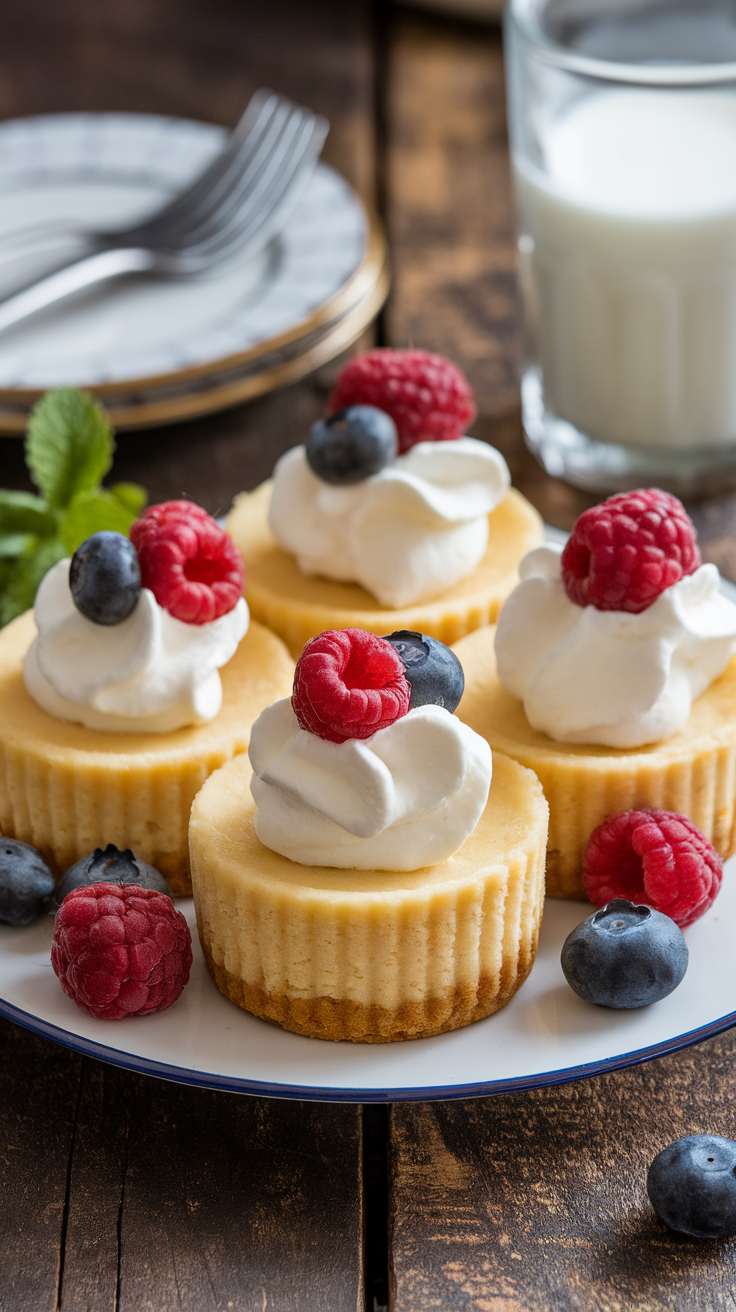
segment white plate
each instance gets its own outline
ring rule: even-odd
[[[44,312],[0,337],[0,388],[5,393],[79,384],[104,390],[105,385],[146,387],[150,381],[214,369],[305,324],[353,278],[366,258],[369,229],[364,209],[344,179],[321,163],[281,236],[254,262],[235,258],[212,274],[188,280],[166,282],[143,277],[126,279]],[[0,256],[5,235],[39,224],[123,225],[153,211],[203,169],[224,143],[226,130],[213,125],[141,114],[62,114],[0,123]],[[0,294],[18,280],[19,268],[0,261]]]
[[[175,1005],[159,1015],[116,1023],[97,1021],[83,1013],[63,993],[49,963],[53,921],[50,916],[23,930],[0,925],[0,1015],[76,1050],[119,1066],[179,1082],[245,1093],[322,1101],[383,1102],[465,1098],[523,1090],[561,1083],[629,1066],[697,1043],[736,1025],[736,954],[733,949],[733,927],[736,922],[736,856],[725,864],[722,888],[710,912],[684,931],[690,954],[688,970],[682,983],[666,1000],[636,1011],[614,1011],[583,1003],[566,984],[560,965],[560,949],[570,930],[593,911],[589,903],[546,899],[537,957],[531,975],[509,1004],[495,1015],[460,1030],[433,1038],[388,1044],[332,1043],[291,1034],[245,1013],[220,994],[208,976],[198,941],[192,899],[178,901],[192,928],[194,961],[190,982]],[[562,545],[569,535],[546,525],[546,540]],[[723,593],[736,601],[736,585],[721,579]]]
[[[736,954],[733,949],[733,926],[736,921],[736,859],[727,863],[722,890],[710,912],[684,932],[690,952],[690,966],[680,987],[662,1002],[637,1011],[619,1012],[591,1006],[576,997],[564,980],[559,961],[561,945],[569,931],[593,909],[586,903],[547,900],[538,956],[528,981],[504,1009],[483,1021],[436,1038],[377,1045],[337,1043],[300,1037],[248,1015],[219,993],[208,976],[197,939],[192,900],[178,902],[192,926],[195,956],[191,980],[176,1004],[156,1016],[120,1022],[96,1021],[84,1013],[63,993],[49,963],[53,921],[50,915],[25,930],[0,927],[0,1014],[36,1032],[79,1051],[129,1069],[185,1083],[245,1093],[327,1101],[366,1102],[465,1098],[544,1086],[616,1069],[688,1046],[736,1024]]]

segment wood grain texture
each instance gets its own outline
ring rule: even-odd
[[[245,1312],[357,1312],[362,1303],[361,1121],[358,1107],[277,1101],[206,1091],[138,1076],[82,1058],[0,1019],[0,1312],[224,1312],[227,1308]]]
[[[56,1312],[67,1190],[82,1063],[81,1057],[0,1020],[0,1312]]]
[[[163,1312],[183,1308],[203,1312],[232,1308],[249,1312],[299,1312],[306,1306],[322,1312],[355,1312],[361,1300],[360,1129],[358,1109],[241,1097],[168,1084],[86,1061],[70,1182],[70,1198],[60,1312],[89,1308],[90,1312]]]
[[[736,1038],[732,1032],[679,1054],[611,1075],[532,1093],[458,1103],[405,1105],[393,1108],[390,1223],[393,1231],[391,1312],[568,1312],[661,1312],[665,1309],[733,1309],[736,1286],[736,1240],[696,1241],[672,1235],[656,1217],[647,1199],[645,1183],[649,1161],[669,1142],[686,1134],[710,1132],[736,1138],[733,1078]]]
[[[425,346],[458,359],[468,374],[483,414],[503,415],[516,406],[520,328],[506,134],[505,98],[499,33],[468,30],[428,18],[399,14],[390,22],[386,79],[386,216],[393,257],[394,288],[385,319],[391,344]]]

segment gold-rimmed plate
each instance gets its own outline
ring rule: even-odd
[[[255,261],[232,260],[207,277],[167,282],[133,277],[53,308],[0,336],[0,432],[22,433],[30,407],[48,387],[84,386],[105,401],[119,429],[164,423],[223,408],[294,379],[336,355],[355,339],[381,306],[388,286],[383,235],[343,178],[321,163],[283,232]],[[0,126],[0,257],[6,237],[43,222],[50,229],[124,224],[152,210],[185,185],[223,145],[225,130],[208,124],[134,114],[72,114],[11,121]],[[18,277],[17,263],[0,261],[0,291]],[[26,260],[24,275],[35,267]]]

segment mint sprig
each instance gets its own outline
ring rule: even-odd
[[[36,591],[45,573],[59,560],[72,553],[90,534],[108,528],[126,535],[148,501],[145,489],[134,483],[119,483],[105,489],[99,484],[111,467],[115,444],[109,419],[102,408],[87,394],[72,388],[47,392],[31,413],[25,447],[26,461],[32,479],[41,495],[0,489],[0,624],[5,624],[33,605]]]

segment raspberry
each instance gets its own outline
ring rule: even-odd
[[[667,915],[681,928],[693,922],[710,908],[721,886],[723,861],[711,844],[690,820],[677,813],[653,810],[632,810],[611,816],[591,834],[585,854],[583,877],[587,895],[594,904],[603,906],[615,898],[625,898],[632,902],[646,905]]]
[[[658,489],[647,489],[618,494],[584,512],[577,521],[562,554],[562,579],[568,598],[580,606],[592,605],[600,610],[620,610],[638,614],[653,604],[662,592],[696,570],[702,564],[694,527],[681,502],[675,497]]]
[[[138,553],[142,586],[151,590],[161,606],[176,618],[187,623],[201,625],[216,619],[232,610],[243,593],[244,572],[241,556],[228,534],[200,507],[187,501],[171,501],[152,506],[132,525],[130,537]]]
[[[457,440],[477,414],[470,385],[459,368],[443,356],[416,349],[397,350],[381,348],[369,352],[347,363],[339,373],[329,399],[329,414],[357,404],[366,404],[379,408],[390,415],[397,427],[401,455],[418,442]]]
[[[102,883],[76,888],[67,895],[56,915],[50,961],[65,993],[82,1009],[97,1018],[115,1020],[146,1015],[167,1008],[178,998],[189,978],[192,961],[191,935],[186,921],[167,895],[133,884]]]
[[[325,632],[307,643],[296,666],[292,705],[300,727],[326,740],[339,743],[351,738],[365,739],[394,722],[409,711],[410,686],[405,676],[403,663],[394,647],[383,639],[358,628]]]

